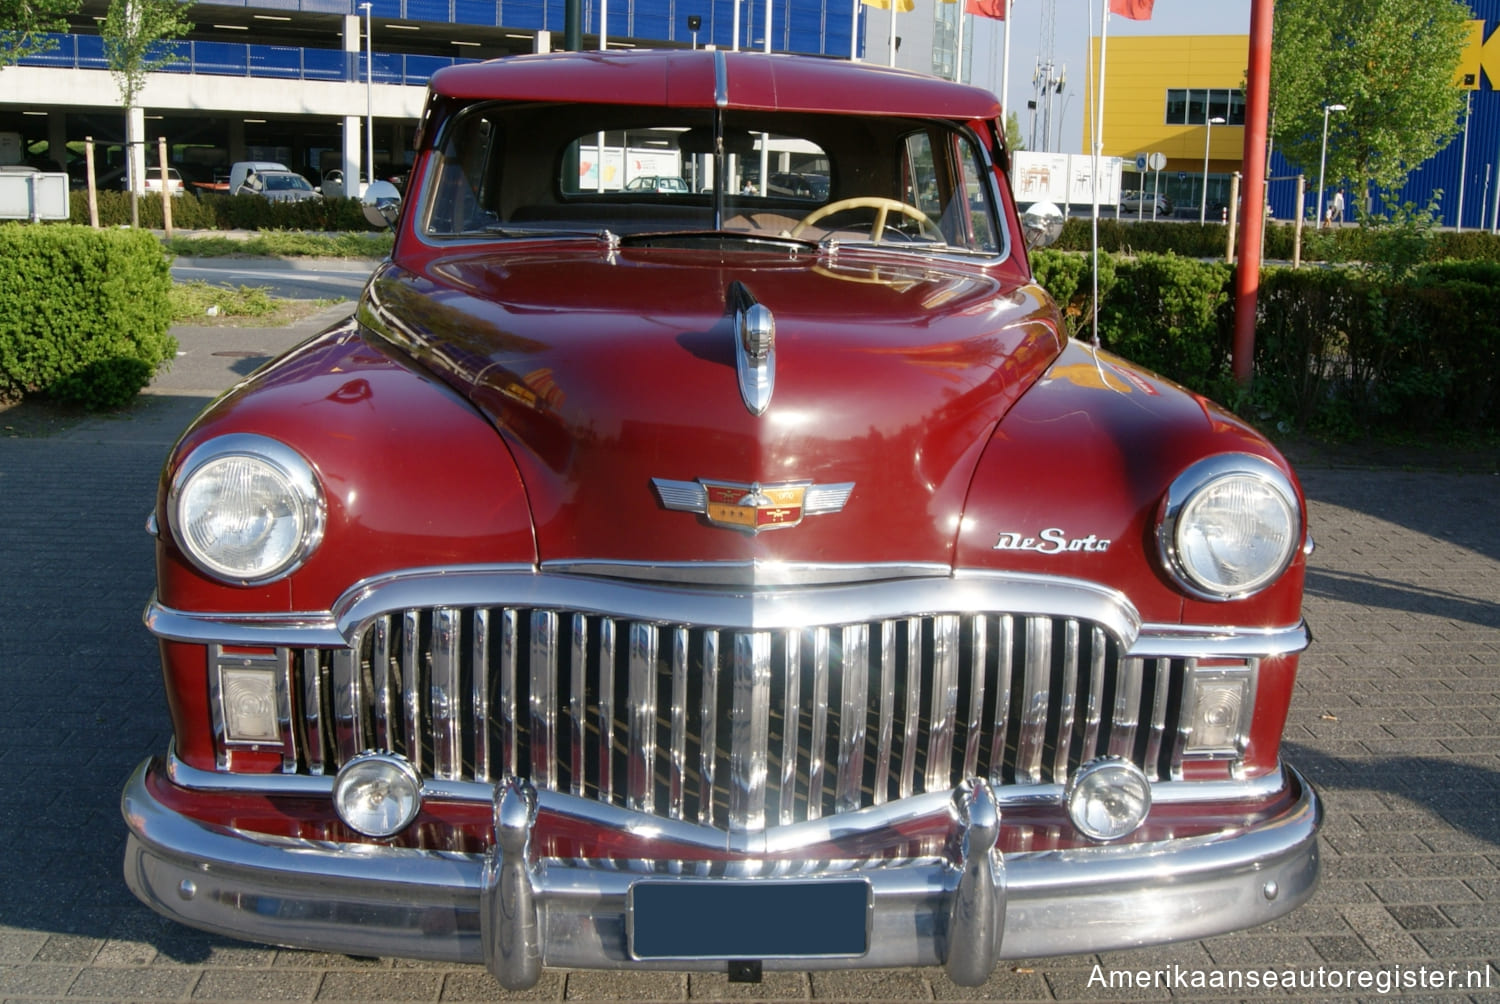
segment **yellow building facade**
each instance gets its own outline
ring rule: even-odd
[[[1244,139],[1243,89],[1248,55],[1248,35],[1120,36],[1108,38],[1101,153],[1124,159],[1123,189],[1154,191],[1157,184],[1180,210],[1201,205],[1207,156],[1208,204],[1218,207],[1228,202],[1231,175],[1240,169]],[[1137,170],[1137,157],[1161,153],[1167,162],[1158,176],[1148,170],[1144,177]],[[1090,81],[1097,80],[1101,39],[1093,37],[1090,54]],[[1083,149],[1090,152],[1094,145],[1093,123],[1085,116]]]

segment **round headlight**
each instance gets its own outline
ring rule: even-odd
[[[1107,841],[1118,839],[1136,830],[1145,820],[1151,806],[1151,786],[1143,772],[1135,764],[1120,758],[1107,758],[1089,762],[1078,771],[1068,789],[1067,804],[1069,815],[1078,830],[1094,840]]]
[[[1273,582],[1290,565],[1299,543],[1301,515],[1296,493],[1283,473],[1264,459],[1247,455],[1228,455],[1209,458],[1190,466],[1170,487],[1157,531],[1164,562],[1177,580],[1192,594],[1205,599],[1228,600],[1248,597]]]
[[[185,460],[169,491],[169,518],[174,539],[191,560],[207,574],[224,581],[247,585],[264,583],[288,574],[305,560],[322,540],[325,506],[321,488],[309,464],[299,454],[279,442],[257,435],[235,434],[212,440],[195,449]]]
[[[415,819],[421,807],[421,780],[406,760],[388,754],[366,753],[352,758],[339,772],[335,781],[333,796],[335,809],[341,820],[353,830],[367,836],[381,838],[390,837],[402,831]]]

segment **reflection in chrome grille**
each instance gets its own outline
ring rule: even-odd
[[[727,630],[623,620],[568,611],[508,608],[436,608],[385,615],[364,626],[353,650],[299,650],[290,662],[298,675],[300,770],[327,773],[369,747],[401,753],[429,778],[487,781],[515,773],[545,787],[645,812],[741,831],[792,823],[953,787],[967,777],[986,777],[999,786],[1062,783],[1079,764],[1106,753],[1130,758],[1153,779],[1173,777],[1183,660],[1121,658],[1120,645],[1098,626],[1077,620],[990,614],[943,614],[809,629]]]

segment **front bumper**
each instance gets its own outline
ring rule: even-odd
[[[504,986],[514,989],[534,984],[542,968],[723,970],[726,959],[635,959],[629,931],[631,888],[645,876],[640,870],[529,858],[537,799],[527,786],[514,783],[497,788],[495,848],[488,856],[276,838],[199,822],[170,809],[151,792],[148,777],[161,766],[147,760],[132,774],[121,803],[130,832],[125,859],[125,879],[138,898],[175,921],[235,937],[299,948],[486,964]],[[1000,824],[997,803],[982,781],[956,793],[959,859],[834,863],[803,878],[868,882],[867,951],[858,956],[764,958],[767,970],[945,965],[956,983],[981,984],[999,959],[1093,952],[1197,938],[1262,924],[1291,910],[1311,896],[1317,882],[1320,802],[1298,773],[1285,769],[1293,797],[1284,812],[1228,834],[1127,845],[1007,854],[993,851]],[[721,875],[707,881],[737,883],[774,881]]]

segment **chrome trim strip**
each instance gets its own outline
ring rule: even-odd
[[[1111,739],[1108,754],[1131,760],[1135,748],[1143,684],[1144,660],[1138,657],[1121,659],[1112,719]]]
[[[986,679],[988,675],[988,615],[975,615],[971,624],[971,663],[974,668],[971,679],[967,733],[960,777],[968,778],[977,777],[986,686]]]
[[[151,599],[144,621],[156,636],[187,642],[300,647],[347,646],[355,630],[382,613],[439,606],[474,607],[497,605],[565,609],[629,619],[708,625],[741,630],[770,630],[921,616],[937,611],[1001,611],[1085,620],[1100,624],[1129,648],[1141,635],[1141,619],[1123,593],[1091,582],[1025,573],[959,572],[949,576],[809,587],[789,586],[763,590],[696,589],[645,582],[623,582],[535,571],[531,566],[463,566],[409,570],[364,581],[347,590],[330,612],[277,614],[199,614],[173,610]],[[1217,628],[1185,629],[1228,642],[1234,637]]]
[[[997,630],[997,665],[995,676],[997,683],[994,718],[994,727],[990,759],[991,769],[991,780],[997,787],[1006,783],[1002,775],[1009,725],[1014,657],[1014,618],[1007,613],[998,617]]]
[[[519,676],[519,628],[517,610],[507,608],[501,611],[501,644],[499,694],[501,721],[501,754],[500,777],[510,776],[518,772],[520,719],[518,690]]]
[[[670,727],[669,775],[668,790],[669,796],[668,817],[674,819],[683,819],[685,808],[685,785],[687,770],[687,692],[689,669],[689,634],[687,628],[678,626],[671,630],[671,694],[669,715]]]
[[[1084,730],[1080,762],[1085,763],[1099,756],[1098,745],[1103,716],[1103,707],[1106,666],[1105,650],[1106,638],[1103,631],[1096,626],[1091,629],[1090,640],[1090,660],[1087,672],[1089,687],[1084,713]]]
[[[1053,781],[1066,781],[1069,777],[1068,764],[1073,739],[1080,652],[1080,628],[1077,620],[1069,620],[1064,623],[1063,654],[1063,683],[1059,693],[1058,710],[1059,724],[1052,770]]]
[[[377,748],[387,750],[396,748],[394,731],[399,730],[401,719],[393,690],[390,649],[391,617],[387,615],[375,619],[371,625],[371,674],[374,706],[373,711],[374,737]]]
[[[887,801],[894,740],[894,720],[896,693],[896,633],[894,620],[883,620],[880,625],[879,654],[880,676],[877,686],[880,704],[876,747],[875,788],[872,799],[874,806],[883,805]],[[788,706],[796,706],[788,696]]]
[[[228,773],[194,768],[170,751],[164,759],[168,779],[178,786],[197,791],[305,798],[332,797],[334,776]],[[765,830],[769,848],[826,841],[841,836],[890,825],[889,819],[904,819],[930,814],[932,805],[952,798],[949,790],[919,795],[833,817]],[[724,847],[724,829],[670,820],[587,799],[579,799],[566,793],[537,790],[538,803],[550,813],[599,823],[614,828],[658,832],[670,840],[703,843],[707,834],[718,834],[711,846]],[[1152,805],[1265,800],[1284,787],[1288,768],[1278,764],[1277,769],[1253,779],[1208,781],[1162,781],[1152,784]],[[1030,786],[993,786],[992,791],[1001,808],[1065,803],[1065,786],[1059,783]],[[487,803],[493,797],[494,785],[471,781],[428,781],[424,782],[423,798],[461,802]]]
[[[540,567],[542,574],[582,575],[684,585],[716,585],[758,588],[848,584],[909,578],[945,578],[953,574],[951,566],[939,563],[876,563],[855,565],[758,560],[743,561],[666,563],[610,560],[565,559],[543,562]],[[705,501],[690,510],[684,505],[667,505],[687,511],[701,511]],[[804,513],[817,514],[809,510],[804,498]],[[847,486],[833,485],[824,488],[839,489]],[[695,482],[671,482],[690,486]],[[814,489],[809,489],[808,498],[812,498]],[[662,479],[652,479],[660,486]]]
[[[910,667],[922,666],[921,618],[909,616],[906,620],[907,630],[907,661],[906,696],[900,782],[898,792],[900,800],[909,798],[914,794],[917,753],[916,745],[920,724],[920,695],[921,673],[911,671]]]
[[[324,755],[329,746],[323,720],[322,679],[318,650],[308,649],[301,652],[303,663],[303,719],[307,754],[307,768],[312,775],[322,775],[325,770]]]
[[[1052,642],[1051,622],[1046,618],[1028,617],[1026,627],[1027,632],[1020,727],[1015,766],[1016,784],[1041,784],[1044,739],[1049,703]]]
[[[1165,658],[1152,660],[1155,664],[1155,680],[1145,762],[1146,773],[1150,780],[1157,781],[1162,779],[1159,766],[1162,744],[1165,735],[1167,702],[1170,677],[1170,660]]]
[[[331,685],[333,704],[335,750],[341,763],[345,763],[366,749],[361,710],[363,706],[359,668],[352,648],[335,649],[332,654]]]

